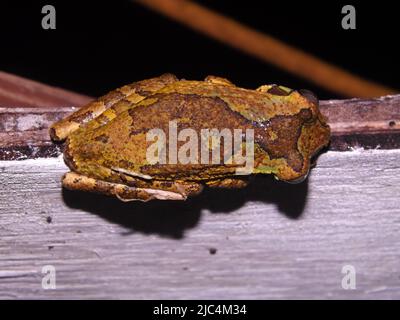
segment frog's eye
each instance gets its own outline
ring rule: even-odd
[[[289,88],[282,86],[276,85],[272,85],[268,90],[267,92],[274,95],[282,96],[286,96],[290,95],[293,90]]]
[[[304,89],[301,89],[297,91],[309,101],[309,102],[318,106],[319,104],[319,100],[314,93],[308,90]]]

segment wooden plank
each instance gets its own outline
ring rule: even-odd
[[[61,145],[54,144],[50,139],[48,129],[51,124],[61,119],[75,110],[75,107],[60,107],[54,108],[34,107],[4,108],[0,107],[0,160],[6,160],[45,157],[55,157],[61,154]]]
[[[322,155],[306,183],[295,185],[279,183],[267,178],[257,180],[245,190],[218,190],[208,191],[186,202],[123,203],[113,199],[90,194],[61,191],[59,178],[67,169],[60,158],[14,161],[0,161],[0,298],[127,298],[150,299],[213,298],[230,299],[305,298],[400,299],[400,232],[400,150],[358,150],[350,152],[328,152]],[[44,290],[41,286],[43,265],[53,265],[56,269],[56,290]],[[356,271],[356,290],[344,290],[341,286],[343,276],[341,272],[343,265],[353,265]]]
[[[400,148],[400,95],[391,95],[369,100],[361,99],[331,100],[321,101],[321,111],[327,118],[332,130],[331,149],[344,151],[356,147],[360,147],[368,149],[372,148],[389,149],[396,149]]]
[[[395,95],[369,100],[354,99],[321,101],[321,111],[327,117],[332,130],[332,136],[330,150],[350,150],[355,147],[388,149],[400,148],[400,95]],[[22,159],[39,157],[58,156],[61,150],[60,145],[53,144],[50,140],[48,133],[48,127],[54,122],[64,117],[76,109],[72,107],[56,108],[30,108],[0,107],[0,160]]]

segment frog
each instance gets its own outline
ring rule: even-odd
[[[284,86],[273,84],[260,85],[256,90],[237,86],[227,79],[216,76],[208,76],[203,80],[178,79],[175,75],[167,73],[157,77],[134,82],[116,89],[85,105],[75,112],[51,125],[49,133],[55,143],[63,143],[63,158],[70,171],[62,177],[62,186],[67,189],[93,192],[116,197],[122,201],[183,200],[199,194],[205,188],[245,188],[253,176],[271,175],[278,180],[291,183],[300,183],[306,179],[316,155],[330,143],[330,129],[327,120],[320,111],[318,98],[309,90],[294,90]],[[172,121],[179,130],[190,128],[198,133],[205,128],[236,130],[242,130],[241,139],[247,132],[252,133],[252,139],[238,142],[240,152],[245,151],[248,146],[252,145],[252,165],[249,170],[239,171],[241,164],[231,162],[195,162],[183,163],[150,161],[148,157],[149,146],[155,143],[149,140],[149,131],[156,128],[167,132]],[[214,144],[206,142],[206,155],[211,154],[213,150],[224,138]],[[166,137],[166,145],[171,144],[171,132]],[[181,148],[186,140],[177,142]]]

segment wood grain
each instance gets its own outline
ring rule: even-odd
[[[373,99],[324,100],[320,102],[321,112],[328,118],[328,122],[332,130],[332,136],[330,148],[332,150],[344,151],[359,147],[367,149],[379,148],[380,149],[400,149],[400,95],[391,95]]]
[[[303,298],[400,299],[400,205],[400,150],[358,150],[350,152],[328,152],[322,155],[306,183],[296,185],[282,184],[267,178],[257,180],[246,189],[231,191],[221,190],[207,191],[198,197],[182,203],[161,202],[125,204],[113,199],[89,194],[61,191],[59,178],[67,169],[60,158],[0,162],[0,298],[79,298],[198,299],[209,298],[232,299]],[[41,286],[42,277],[41,270],[44,265],[53,265],[56,269],[56,290],[44,290]],[[356,269],[356,290],[344,290],[341,286],[343,265],[353,265]]]
[[[367,100],[357,99],[320,101],[321,112],[327,117],[332,130],[332,136],[330,150],[337,150],[344,151],[360,147],[368,149],[374,148],[387,149],[400,148],[400,94]],[[52,143],[48,134],[48,127],[54,122],[73,112],[76,108],[68,107],[48,108],[44,107],[28,108],[0,107],[0,160],[7,160],[57,156],[62,152],[60,146]]]

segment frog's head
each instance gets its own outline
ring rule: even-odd
[[[330,138],[330,129],[325,118],[320,112],[318,98],[311,92],[307,90],[302,90],[298,91],[294,91],[291,95],[293,105],[298,107],[291,115],[278,115],[271,119],[269,127],[275,132],[273,144],[267,139],[265,146],[269,155],[275,158],[274,166],[275,166],[276,177],[280,180],[292,183],[297,183],[303,181],[307,176],[311,166],[312,158],[324,147],[328,145]]]

